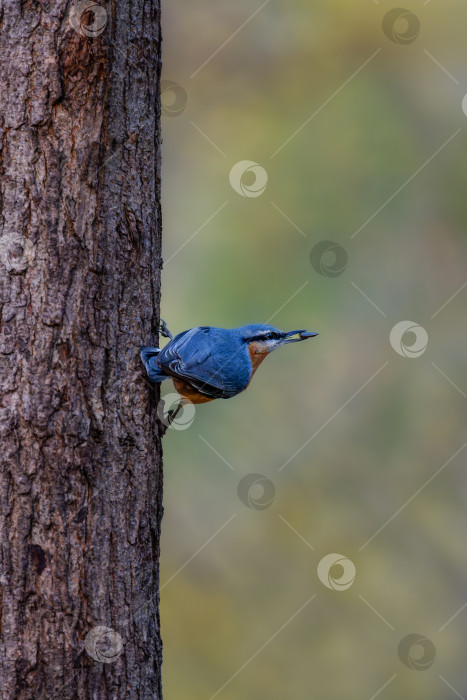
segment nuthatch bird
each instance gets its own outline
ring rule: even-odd
[[[219,398],[230,398],[240,393],[246,389],[258,367],[268,354],[280,346],[301,341],[319,335],[315,332],[300,330],[285,332],[269,325],[255,324],[229,329],[205,326],[192,328],[172,337],[164,321],[161,326],[161,334],[171,339],[162,349],[149,346],[141,347],[140,355],[150,380],[157,384],[171,377],[176,389],[182,398],[176,413],[184,403],[204,403]],[[175,412],[168,418],[173,420]]]

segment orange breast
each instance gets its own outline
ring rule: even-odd
[[[213,400],[213,398],[207,396],[199,392],[190,385],[182,380],[174,377],[173,382],[176,389],[181,396],[189,401],[194,404],[205,403]]]
[[[262,362],[266,357],[268,355],[268,351],[260,344],[255,342],[251,342],[248,347],[249,354],[252,367],[252,374],[249,381],[248,386],[252,379],[257,369]]]

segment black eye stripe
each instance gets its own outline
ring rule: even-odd
[[[278,333],[273,332],[269,332],[265,334],[260,334],[254,337],[249,339],[249,342],[258,341],[270,340],[274,339],[278,339],[282,337],[282,335]]]

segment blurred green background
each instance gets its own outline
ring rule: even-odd
[[[403,2],[407,13],[383,31],[382,20],[395,6],[386,0],[271,0],[267,3],[173,0],[163,7],[164,63],[164,82],[163,160],[164,259],[162,313],[173,333],[198,325],[234,326],[269,320],[282,329],[309,328],[320,332],[319,338],[279,350],[264,362],[246,394],[200,406],[187,430],[168,430],[165,440],[165,513],[163,522],[161,611],[164,643],[163,680],[166,700],[279,700],[301,698],[361,700],[406,698],[447,699],[467,695],[466,630],[467,616],[466,498],[466,377],[467,219],[466,175],[467,117],[461,106],[467,90],[466,0]],[[421,325],[428,334],[428,347],[418,358],[400,356],[389,343],[391,328],[404,319]],[[265,191],[258,197],[240,196],[228,182],[232,165],[245,159],[259,164],[269,176]],[[329,590],[316,574],[320,559],[336,552],[355,564],[356,580],[345,590]],[[264,508],[261,483],[252,486],[247,501],[243,478],[255,472],[276,495]],[[435,648],[414,644],[401,662],[400,640],[415,632],[431,641]],[[334,241],[343,260],[335,264],[332,251],[318,256],[320,241]],[[336,566],[329,574],[337,583],[343,570]],[[255,177],[246,172],[242,183],[251,188]],[[169,381],[162,385],[163,393],[175,391]],[[402,340],[408,347],[415,337],[408,334]]]

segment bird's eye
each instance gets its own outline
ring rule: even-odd
[[[275,334],[272,332],[268,332],[264,337],[264,339],[269,340],[273,339],[275,338]]]

